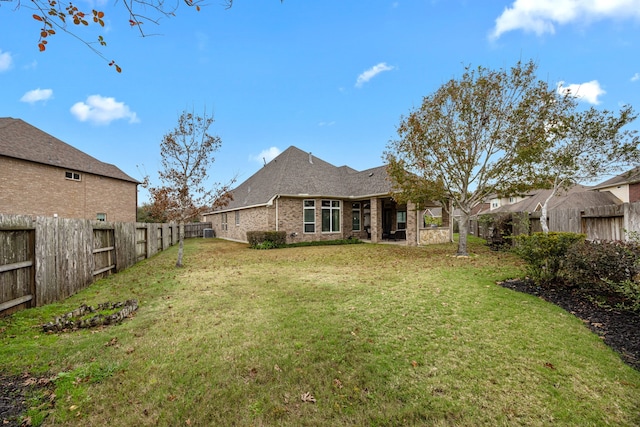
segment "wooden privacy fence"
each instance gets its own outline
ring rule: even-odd
[[[178,242],[178,225],[174,223],[163,224],[151,223],[114,223],[88,220],[25,216],[0,214],[0,314],[6,314],[25,308],[43,305],[64,299],[89,285],[99,278],[122,270],[169,247]],[[211,223],[205,223],[202,228],[209,228]],[[186,223],[185,232],[190,229],[191,225]]]
[[[185,238],[189,238],[204,237],[204,229],[212,229],[212,222],[201,222],[197,223],[185,223]]]
[[[555,209],[548,212],[548,226],[550,231],[582,233],[586,235],[588,240],[624,240],[633,237],[640,237],[640,202],[612,205],[589,207],[581,209]],[[540,220],[540,212],[529,213],[525,212],[511,213],[510,231],[513,235],[534,233],[542,231]],[[475,234],[486,239],[490,237],[491,230],[484,230],[477,220],[472,222],[472,229]]]

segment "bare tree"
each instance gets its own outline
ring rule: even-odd
[[[166,216],[167,220],[179,222],[179,243],[177,267],[183,267],[184,223],[200,217],[203,211],[227,205],[231,199],[230,187],[236,180],[232,179],[227,185],[213,184],[209,189],[205,185],[208,175],[208,168],[215,160],[213,154],[218,151],[222,143],[220,138],[208,132],[215,119],[205,113],[201,116],[185,111],[179,117],[177,126],[164,136],[160,145],[163,169],[158,173],[163,186],[149,188],[153,203],[152,214],[156,217]]]

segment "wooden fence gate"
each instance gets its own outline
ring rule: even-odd
[[[9,313],[33,306],[35,302],[35,230],[31,229],[21,230],[0,230],[0,312]]]

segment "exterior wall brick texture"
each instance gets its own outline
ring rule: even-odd
[[[630,203],[634,203],[640,201],[640,183],[629,184],[629,201]]]
[[[137,187],[136,183],[84,173],[80,173],[81,177],[80,181],[65,179],[66,169],[0,156],[0,213],[19,214],[51,217],[55,214],[63,218],[97,219],[97,213],[105,213],[107,221],[122,222],[135,222],[137,209]]]
[[[351,237],[366,239],[368,235],[364,225],[364,204],[369,202],[372,207],[371,211],[372,231],[372,241],[377,242],[380,237],[375,235],[376,225],[379,235],[382,229],[382,200],[376,199],[360,200],[360,231],[353,231],[353,200],[340,200],[340,232],[322,232],[322,201],[327,199],[309,199],[285,197],[275,199],[271,206],[263,206],[222,213],[214,213],[205,215],[204,221],[212,223],[216,237],[245,242],[247,241],[246,231],[287,231],[287,243],[344,239]],[[315,233],[304,233],[304,200],[315,200]],[[417,226],[414,205],[410,205],[408,214],[407,239],[410,244],[415,245],[417,240],[416,231]],[[235,224],[236,212],[239,212],[239,223]],[[223,223],[225,213],[227,218],[226,229]]]

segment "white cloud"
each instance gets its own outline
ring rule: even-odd
[[[355,86],[360,87],[365,83],[369,81],[374,77],[379,74],[385,71],[389,71],[395,69],[395,67],[387,65],[386,63],[382,62],[365,71],[357,77],[357,80]]]
[[[319,127],[326,127],[335,125],[336,122],[335,121],[331,121],[327,122],[324,121],[320,122],[318,124]]]
[[[276,147],[271,147],[264,150],[255,156],[250,156],[250,160],[260,162],[258,163],[264,164],[268,163],[276,157],[281,153],[280,149]]]
[[[70,111],[77,119],[83,122],[88,121],[100,125],[105,125],[115,120],[122,119],[128,119],[130,123],[137,123],[139,120],[136,113],[131,111],[129,107],[122,102],[117,102],[113,97],[103,97],[100,95],[92,95],[87,98],[86,102],[78,102],[71,107]]]
[[[52,98],[53,94],[52,89],[43,89],[37,88],[39,89],[32,90],[25,93],[19,101],[33,104],[40,101],[46,101]]]
[[[0,72],[6,71],[10,69],[12,66],[13,60],[10,52],[2,52],[2,50],[0,50]]]
[[[607,93],[600,86],[599,82],[596,80],[580,84],[575,84],[565,85],[562,81],[558,83],[557,89],[558,93],[562,94],[569,93],[580,100],[583,100],[591,104],[598,105],[600,101],[598,97]]]
[[[507,7],[495,22],[495,26],[490,35],[490,39],[496,40],[503,34],[507,32],[520,29],[526,32],[532,32],[539,36],[546,33],[555,34],[555,26],[575,22],[583,24],[603,19],[612,18],[626,19],[631,17],[640,18],[640,0],[515,0],[511,7]]]
[[[636,73],[631,77],[630,81],[635,82],[639,80],[640,80],[640,73]]]

